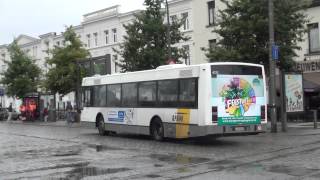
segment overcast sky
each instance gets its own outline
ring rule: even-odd
[[[50,32],[63,32],[65,25],[79,25],[82,20],[82,15],[98,10],[106,8],[115,5],[121,5],[120,10],[122,12],[126,12],[138,9],[144,9],[143,4],[144,0],[0,0],[0,44],[7,44],[12,42],[14,37],[24,34],[35,37]]]

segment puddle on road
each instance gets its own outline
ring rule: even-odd
[[[91,148],[95,149],[97,151],[95,152],[107,151],[122,150],[124,150],[120,148],[107,146],[98,144],[89,144],[88,147]]]
[[[270,172],[277,173],[287,174],[293,176],[303,176],[314,173],[315,172],[319,171],[319,169],[310,169],[302,167],[296,167],[281,165],[272,165],[274,166],[270,166],[267,170]]]
[[[154,167],[163,167],[165,165],[158,164],[154,164]]]
[[[145,177],[150,178],[158,178],[162,177],[162,176],[154,174],[148,174],[150,175],[146,175]]]
[[[104,169],[95,167],[83,166],[82,167],[78,167],[69,172],[66,178],[67,179],[80,179],[85,177],[94,176],[102,175],[111,174],[128,171],[132,169],[126,168],[110,168]]]
[[[149,156],[153,159],[157,159],[157,160],[171,164],[172,163],[182,164],[186,164],[201,163],[209,161],[211,159],[206,158],[196,157],[191,157],[180,154],[170,154],[166,155],[162,154],[152,154]]]
[[[81,150],[82,149],[75,150],[69,149],[71,150],[60,150],[56,151],[56,153],[52,155],[55,156],[59,157],[68,156],[75,156],[80,154]]]

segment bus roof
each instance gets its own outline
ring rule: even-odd
[[[217,62],[213,63],[209,63],[193,65],[177,64],[160,66],[156,69],[140,71],[121,73],[117,73],[110,75],[96,75],[89,77],[83,78],[82,86],[89,86],[107,84],[127,83],[134,82],[139,82],[157,80],[173,79],[180,78],[194,78],[199,77],[200,68],[207,68],[213,65],[235,65],[254,66],[261,67],[263,70],[263,65],[249,63],[233,62]]]

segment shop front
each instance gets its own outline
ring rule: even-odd
[[[304,97],[304,101],[305,111],[318,110],[318,115],[320,112],[320,56],[314,56],[311,58],[307,58],[310,60],[300,61],[302,62],[297,62],[296,66],[296,70],[303,73],[303,81]]]

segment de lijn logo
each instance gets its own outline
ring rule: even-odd
[[[244,80],[245,79],[234,77],[236,78],[232,78],[229,84],[224,85],[220,93],[220,96],[223,97],[225,105],[225,112],[229,114],[232,117],[243,117],[245,114],[249,109],[251,105],[256,103],[256,98],[254,89],[253,89],[248,81]],[[252,81],[254,82],[252,83],[258,83],[256,82]]]

